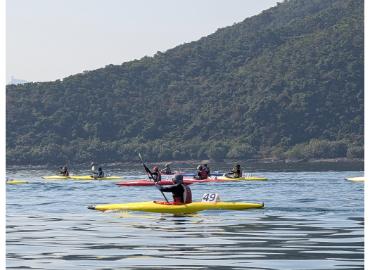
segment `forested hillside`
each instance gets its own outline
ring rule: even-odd
[[[290,0],[232,26],[220,29],[206,37],[142,59],[78,74],[57,81],[7,86],[6,116],[7,150],[7,164],[36,164],[72,162],[79,163],[91,161],[107,162],[137,160],[137,152],[143,152],[147,158],[153,160],[210,159],[289,158],[363,157],[364,101],[364,31],[363,2],[359,0]]]

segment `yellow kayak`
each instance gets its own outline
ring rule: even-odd
[[[184,214],[195,213],[200,211],[209,210],[243,210],[255,208],[263,208],[265,204],[261,203],[233,202],[217,202],[213,203],[207,202],[192,202],[194,203],[175,205],[171,204],[167,204],[164,202],[157,202],[149,201],[147,202],[124,203],[122,204],[104,204],[92,206],[87,207],[90,209],[104,211],[110,210],[121,211],[135,211],[150,212],[161,213]]]
[[[364,182],[365,181],[365,177],[348,177],[350,178],[346,178],[347,180],[357,182]]]
[[[114,180],[123,179],[123,177],[119,176],[107,176],[100,178],[94,178],[93,176],[89,175],[85,175],[83,176],[70,176],[71,179],[76,180]]]
[[[28,181],[20,180],[8,180],[7,179],[6,184],[18,185],[19,184],[25,184],[29,183]]]
[[[269,180],[265,177],[255,176],[246,176],[238,178],[232,178],[224,176],[220,176],[222,177],[217,177],[217,180],[228,181],[262,181]]]
[[[53,176],[45,176],[41,177],[44,179],[51,180],[60,180],[71,179],[71,177],[69,176],[55,175],[51,175]]]

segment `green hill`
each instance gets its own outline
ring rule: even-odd
[[[136,160],[139,151],[152,160],[210,159],[291,158],[363,157],[364,101],[364,31],[363,2],[356,0],[291,0],[280,4],[240,23],[218,30],[214,33],[197,41],[181,45],[165,52],[158,52],[155,56],[85,72],[52,82],[34,83],[7,86],[6,116],[7,150],[7,164],[36,164],[72,162],[79,163],[91,161],[107,162]]]

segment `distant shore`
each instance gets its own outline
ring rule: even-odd
[[[146,160],[147,165],[157,165],[161,167],[167,163],[171,164],[171,167],[175,170],[179,168],[187,170],[195,170],[197,164],[201,164],[208,163],[213,170],[226,170],[230,168],[236,163],[240,163],[242,167],[246,171],[302,171],[320,171],[335,170],[342,171],[347,170],[360,171],[364,171],[364,159],[335,158],[327,159],[287,160],[280,160],[269,158],[264,159],[232,160],[214,161],[216,160],[182,160],[156,161]],[[101,163],[102,167],[109,168],[125,167],[135,169],[141,169],[142,165],[140,161],[131,161],[127,162]],[[50,169],[57,168],[65,164],[55,164],[33,165],[28,164],[22,165],[17,165],[7,164],[7,169],[12,170],[32,168],[39,168]],[[69,168],[75,168],[81,170],[89,168],[90,164],[69,164]]]

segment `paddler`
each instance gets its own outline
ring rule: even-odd
[[[228,173],[224,176],[231,178],[238,178],[242,177],[242,172],[241,168],[239,164],[238,164],[231,170],[232,171]]]
[[[172,173],[170,168],[170,164],[168,163],[166,163],[165,166],[161,171],[162,174],[164,174],[168,175]]]
[[[97,178],[102,178],[104,177],[104,173],[101,166],[100,165],[96,171],[97,164],[93,162],[91,164],[92,177],[96,179]]]
[[[197,173],[195,177],[194,175],[194,179],[200,180],[207,179],[208,177],[208,175],[206,171],[203,167],[202,165],[198,165],[197,168]]]
[[[153,179],[154,182],[158,182],[161,181],[161,172],[160,172],[158,167],[156,166],[153,167],[153,172],[151,172],[151,177],[149,178]]]
[[[69,176],[69,174],[67,166],[62,166],[64,167],[60,167],[60,169],[59,174],[63,176]]]
[[[207,178],[210,177],[210,173],[211,175],[210,171],[210,167],[209,169],[208,164],[203,164],[203,168],[207,174]]]
[[[104,173],[101,166],[100,168],[99,166],[97,174],[97,178],[103,178],[104,177]]]
[[[165,186],[161,186],[157,184],[156,185],[156,186],[160,191],[165,192],[172,192],[173,196],[173,204],[184,204],[191,203],[192,201],[192,195],[190,187],[184,184],[183,181],[183,175],[175,175],[175,176],[172,180],[174,184],[175,185]]]

